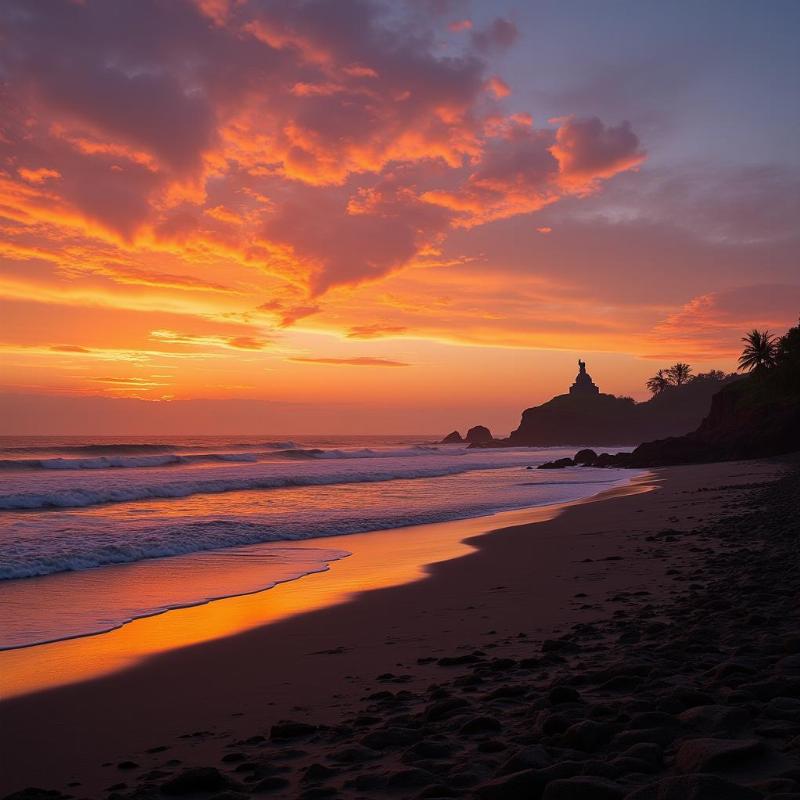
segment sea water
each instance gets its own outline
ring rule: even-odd
[[[257,591],[322,570],[348,552],[325,547],[324,537],[388,529],[486,515],[499,511],[559,503],[586,497],[630,479],[630,471],[574,467],[556,471],[530,469],[545,461],[573,454],[576,448],[470,449],[464,445],[441,445],[422,437],[250,437],[97,438],[43,437],[0,437],[0,650],[110,630],[136,618],[232,595]]]

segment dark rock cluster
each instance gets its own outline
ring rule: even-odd
[[[633,466],[632,454],[624,452],[613,454],[603,452],[599,454],[590,449],[582,449],[572,458],[567,457],[547,462],[539,465],[538,469],[558,469],[575,466],[590,467],[628,467]]]

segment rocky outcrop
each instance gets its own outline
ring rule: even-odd
[[[479,445],[489,443],[494,441],[493,437],[490,431],[486,426],[478,425],[469,429],[465,438],[465,440],[471,444]]]
[[[440,443],[442,444],[463,443],[464,441],[458,430],[454,430],[442,439]]]
[[[777,393],[773,397],[766,376],[752,375],[745,380],[724,388],[713,398],[710,412],[697,429],[687,435],[646,442],[637,447],[630,456],[631,466],[660,466],[775,456],[800,450],[800,396]]]
[[[712,397],[725,383],[703,377],[679,387],[670,387],[646,402],[636,403],[633,399],[601,393],[575,393],[560,395],[541,405],[527,409],[523,412],[520,424],[504,443],[510,446],[538,446],[583,445],[606,446],[634,444],[654,439],[680,435],[695,429],[709,411]]]
[[[594,450],[590,449],[582,449],[575,454],[574,461],[575,464],[586,465],[590,465],[596,461],[598,456]]]
[[[568,467],[575,466],[575,461],[571,458],[562,458],[552,461],[546,462],[538,466],[538,469],[560,469]]]
[[[647,441],[637,447],[632,453],[602,454],[590,463],[594,466],[620,466],[651,467],[778,456],[800,451],[800,326],[790,329],[780,341],[774,366],[758,368],[746,377],[729,383],[713,396],[710,411],[695,430],[685,435]]]

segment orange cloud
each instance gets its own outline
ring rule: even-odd
[[[587,119],[568,118],[557,128],[554,145],[549,149],[559,164],[560,182],[567,187],[580,189],[594,186],[599,180],[609,178],[618,173],[639,166],[646,156],[639,146],[639,140],[627,121],[615,127],[607,127],[597,117]]]
[[[49,180],[61,178],[61,174],[56,170],[43,167],[36,169],[30,169],[22,167],[17,170],[20,176],[27,182],[35,184],[42,184]]]
[[[694,298],[656,325],[647,337],[651,358],[667,358],[679,355],[686,358],[730,358],[741,351],[741,337],[746,331],[756,328],[781,332],[796,323],[800,301],[800,285],[770,284],[759,284],[700,295]]]
[[[74,345],[54,345],[49,348],[52,352],[71,353],[80,353],[87,354],[91,352],[89,349],[80,346]]]
[[[422,194],[422,200],[452,210],[456,216],[454,224],[463,227],[471,227],[495,220],[537,211],[559,201],[563,197],[574,194],[585,195],[598,188],[601,181],[640,164],[645,155],[639,150],[639,141],[626,122],[617,127],[607,127],[597,118],[585,120],[568,119],[554,132],[549,129],[536,129],[524,116],[508,120],[494,121],[490,129],[493,137],[486,145],[483,155],[462,186],[455,190],[432,190]]]
[[[496,97],[501,98],[509,96],[511,94],[511,90],[508,84],[503,79],[498,76],[493,76],[488,79],[486,86]]]
[[[226,337],[211,335],[204,335],[180,333],[174,331],[161,329],[151,331],[151,336],[154,340],[177,344],[199,347],[207,346],[238,350],[263,350],[270,344],[267,340],[254,338],[249,336],[238,336]]]
[[[352,326],[347,333],[347,338],[358,339],[369,339],[380,338],[404,333],[408,330],[405,326],[395,325],[367,324],[369,325],[360,325]]]
[[[374,357],[334,358],[308,357],[293,357],[287,360],[294,362],[314,364],[330,366],[367,366],[390,367],[402,367],[411,366],[409,363],[398,361]]]
[[[448,24],[448,29],[453,32],[460,32],[472,29],[473,25],[472,20],[468,19],[463,19],[459,20],[456,20]]]
[[[519,33],[513,23],[500,17],[470,34],[463,57],[442,56],[431,39],[389,22],[378,5],[367,0],[355,7],[325,0],[313,5],[196,0],[195,5],[159,6],[143,21],[138,5],[120,6],[118,16],[102,14],[94,4],[66,4],[46,13],[29,9],[7,18],[5,34],[16,46],[0,57],[14,95],[0,153],[20,164],[49,164],[0,176],[0,211],[32,231],[47,223],[51,242],[67,232],[133,251],[143,246],[198,262],[231,261],[317,295],[336,287],[375,279],[434,255],[453,230],[539,210],[568,194],[586,193],[600,181],[641,162],[629,127],[607,128],[598,121],[565,121],[556,133],[535,130],[523,114],[499,115],[494,101],[509,94],[507,83],[489,72],[489,53],[511,46]],[[134,265],[111,279],[144,285],[150,279]],[[154,269],[156,283],[170,287],[168,273]],[[51,38],[54,29],[73,30],[74,36]],[[339,24],[344,17],[358,13],[358,25]],[[179,69],[166,42],[182,53]],[[199,279],[196,288],[220,286],[218,282]],[[472,24],[463,19],[454,27],[466,31]],[[174,288],[192,288],[182,279]],[[104,48],[93,47],[99,34]]]

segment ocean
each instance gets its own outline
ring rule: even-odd
[[[529,469],[545,461],[573,454],[577,448],[468,449],[465,445],[441,445],[424,436],[289,436],[205,437],[152,438],[0,437],[0,649],[16,648],[111,630],[133,619],[237,594],[254,592],[322,570],[349,552],[325,546],[325,537],[384,530],[492,514],[501,511],[577,500],[631,479],[631,471],[572,468],[556,471]]]

